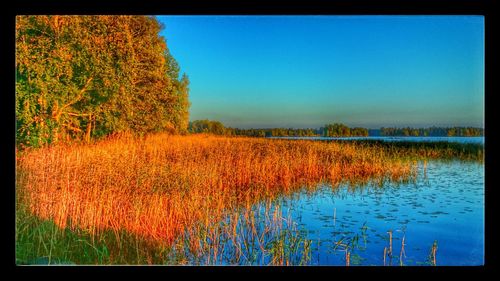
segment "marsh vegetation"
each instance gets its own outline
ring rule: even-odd
[[[79,263],[215,264],[307,264],[311,262],[312,242],[305,233],[308,229],[300,229],[291,213],[282,211],[282,205],[276,203],[282,198],[289,198],[304,189],[312,192],[320,185],[328,185],[332,191],[345,185],[354,187],[371,185],[381,187],[390,183],[399,184],[414,182],[417,178],[419,165],[416,159],[453,155],[453,150],[428,147],[389,146],[376,143],[322,142],[302,140],[277,140],[235,137],[220,137],[208,135],[180,136],[157,134],[141,138],[128,135],[111,138],[91,144],[63,145],[24,151],[17,156],[17,250],[19,262],[28,262],[40,257],[50,257],[50,261],[69,261]],[[478,153],[474,150],[456,150],[460,157],[478,160]]]

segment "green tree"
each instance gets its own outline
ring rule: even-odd
[[[16,21],[16,107],[17,143],[31,146],[38,146],[66,140],[86,140],[116,132],[129,131],[140,133],[159,131],[185,132],[187,128],[189,103],[188,99],[189,81],[186,75],[178,79],[179,67],[168,51],[165,39],[158,35],[162,27],[154,17],[144,16],[17,16]]]
[[[213,121],[205,119],[206,120],[196,120],[189,123],[189,132],[194,133],[207,133],[219,135],[224,135],[226,131],[226,129],[222,123],[218,121]]]

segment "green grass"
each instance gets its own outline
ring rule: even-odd
[[[484,162],[484,145],[475,143],[458,143],[442,141],[438,142],[411,142],[407,141],[395,142],[389,142],[378,140],[358,140],[354,141],[349,141],[365,147],[375,146],[383,148],[391,156],[398,158],[406,158],[420,160],[428,159],[445,160],[454,160],[475,161]]]
[[[304,265],[310,262],[310,241],[304,238],[302,233],[292,227],[272,226],[270,221],[261,222],[252,231],[249,218],[240,217],[237,222],[239,229],[236,236],[232,236],[233,222],[213,225],[208,229],[201,228],[193,232],[193,237],[176,241],[172,247],[168,248],[124,231],[117,233],[106,231],[94,236],[82,230],[60,229],[56,224],[49,220],[42,220],[29,213],[24,205],[18,205],[16,212],[16,265],[77,265],[81,264],[98,265],[120,264],[139,265],[156,264],[160,265],[207,264],[232,264],[253,265],[257,264]],[[266,254],[262,258],[255,238],[265,237],[264,245]],[[201,244],[200,248],[194,252],[190,248],[190,240]],[[259,213],[255,219],[263,219]],[[235,243],[223,244],[228,241]]]
[[[18,205],[16,209],[16,265],[84,264],[149,264],[153,262],[161,264],[170,263],[161,254],[164,249],[158,248],[153,250],[145,240],[125,232],[116,233],[108,231],[102,233],[95,238],[88,232],[80,230],[60,229],[53,221],[40,219],[26,211],[25,206]]]
[[[16,264],[96,264],[94,263],[104,264],[109,262],[109,251],[104,243],[97,241],[93,241],[90,235],[83,233],[78,233],[67,230],[62,230],[50,221],[43,221],[27,213],[21,206],[16,213]]]

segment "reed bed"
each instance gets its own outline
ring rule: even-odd
[[[450,160],[473,161],[480,162],[484,162],[484,144],[478,143],[463,143],[442,141],[430,142],[422,142],[400,141],[391,142],[378,140],[355,140],[350,142],[359,146],[383,148],[387,154],[393,157],[413,159],[427,159]]]
[[[200,229],[209,229],[238,208],[250,209],[257,202],[283,194],[291,193],[305,186],[315,186],[319,183],[328,183],[334,187],[342,182],[393,181],[402,181],[416,176],[416,162],[397,158],[382,146],[364,146],[351,143],[266,139],[238,137],[222,137],[206,135],[176,136],[157,134],[140,138],[124,135],[90,144],[63,145],[24,151],[17,154],[16,173],[18,204],[25,206],[28,212],[43,220],[51,220],[61,229],[82,230],[92,237],[97,237],[104,232],[115,234],[118,241],[124,231],[158,245],[171,246],[185,238],[190,238],[190,252],[202,251],[202,243],[192,237],[200,237]],[[274,262],[284,262],[282,257]]]

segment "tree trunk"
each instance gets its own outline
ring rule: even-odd
[[[92,126],[92,115],[89,115],[89,121],[87,125],[86,131],[85,140],[87,143],[90,143],[91,132]]]

